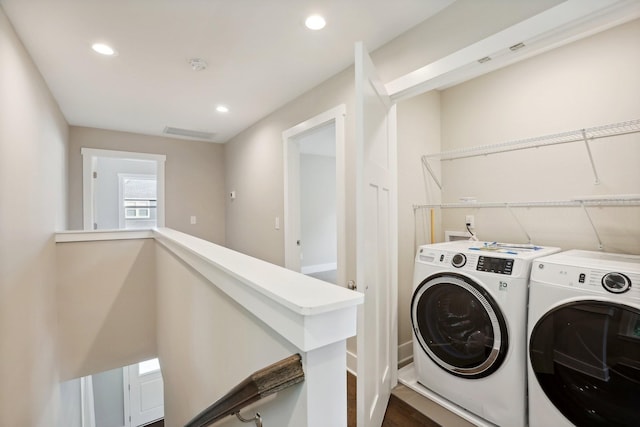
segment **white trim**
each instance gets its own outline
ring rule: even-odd
[[[319,264],[301,267],[301,273],[304,274],[310,274],[322,272],[329,271],[337,270],[337,263],[328,263],[324,264]]]
[[[426,388],[417,382],[417,374],[415,370],[415,365],[412,363],[399,370],[398,381],[407,387],[443,407],[474,425],[478,427],[495,427],[495,425],[490,423],[466,410]]]
[[[83,226],[84,230],[93,230],[93,219],[95,216],[93,180],[92,176],[95,169],[97,157],[102,157],[154,161],[156,162],[157,196],[157,218],[156,222],[158,227],[165,227],[165,169],[166,155],[98,149],[82,147],[81,152],[83,163]]]
[[[81,230],[77,231],[62,231],[55,233],[55,243],[85,242],[96,241],[117,240],[149,239],[154,238],[153,230],[92,230],[84,231]]]
[[[130,401],[131,397],[129,371],[128,366],[122,367],[123,377],[123,404],[124,412],[123,410],[124,422],[124,427],[131,427],[131,414]]]
[[[337,223],[337,285],[346,286],[346,177],[345,124],[346,106],[341,104],[310,119],[296,125],[282,132],[283,144],[284,174],[284,233],[285,267],[296,270],[299,268],[298,249],[295,245],[297,228],[292,220],[294,209],[291,205],[293,201],[289,192],[293,190],[293,186],[291,174],[298,172],[291,163],[290,154],[296,149],[293,139],[301,134],[319,126],[334,122],[335,126],[336,161],[336,201]]]
[[[96,427],[95,416],[95,408],[93,388],[92,376],[90,375],[85,377],[80,377],[80,393],[81,415],[81,427]]]
[[[109,150],[81,147],[81,153],[84,157],[86,155],[92,157],[120,158],[136,160],[141,160],[162,162],[166,162],[166,155],[147,153],[133,152],[125,151]]]
[[[627,0],[568,0],[560,4],[464,48],[421,68],[396,79],[385,85],[392,99],[396,101],[409,98],[434,89],[443,89],[524,59],[588,36],[611,27],[634,19],[640,15],[640,2]],[[525,44],[526,48],[513,52],[508,48],[521,42]],[[491,61],[480,64],[478,60],[485,57],[492,57]]]
[[[392,350],[398,347],[398,255],[399,242],[398,215],[398,166],[397,129],[397,104],[393,103],[389,108],[388,119],[389,144],[391,148],[389,158],[390,167],[389,169],[392,193],[390,211],[389,225],[391,230],[390,235],[391,246],[390,250],[391,256],[390,288],[391,320],[391,335],[389,340],[389,344],[391,348],[391,384],[392,389],[397,383],[398,373],[398,352]]]

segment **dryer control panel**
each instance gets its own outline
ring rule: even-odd
[[[543,261],[534,262],[531,277],[532,281],[559,286],[587,290],[596,293],[605,294],[613,298],[631,298],[640,299],[640,274],[629,271],[621,272],[568,265],[561,265]]]

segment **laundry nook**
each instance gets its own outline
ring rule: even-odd
[[[0,426],[49,427],[429,427],[637,427],[640,380],[640,0],[134,0],[0,0]]]

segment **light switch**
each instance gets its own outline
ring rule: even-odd
[[[191,216],[190,219],[190,223],[193,225],[197,223],[197,219],[196,216]]]

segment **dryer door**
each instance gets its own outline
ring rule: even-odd
[[[501,365],[507,353],[508,341],[506,324],[503,316],[496,303],[486,290],[479,284],[467,277],[453,272],[433,275],[424,280],[416,289],[412,298],[411,317],[415,336],[422,348],[433,361],[443,369],[454,375],[467,378],[481,378],[489,375]]]
[[[530,363],[540,386],[550,400],[567,419],[577,426],[637,426],[640,413],[637,408],[640,403],[640,310],[614,303],[598,301],[579,301],[560,306],[548,312],[536,324],[531,333],[529,347]]]

